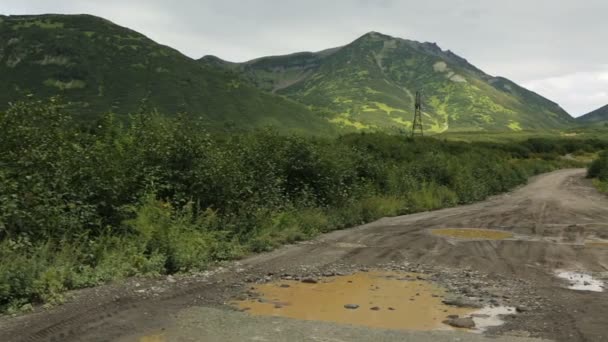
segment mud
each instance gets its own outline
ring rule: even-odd
[[[308,242],[281,248],[273,252],[254,256],[207,273],[177,276],[170,282],[163,278],[154,280],[132,279],[127,282],[74,292],[66,304],[49,310],[39,309],[25,316],[0,318],[0,341],[137,341],[139,337],[153,335],[165,328],[178,334],[172,341],[194,341],[200,335],[213,342],[229,333],[236,337],[248,336],[259,327],[272,327],[275,321],[289,327],[289,336],[308,336],[311,331],[318,331],[318,340],[326,340],[338,331],[349,337],[349,331],[357,331],[357,336],[394,336],[389,330],[379,330],[375,333],[353,326],[347,329],[325,323],[269,316],[256,316],[233,311],[230,301],[261,285],[275,281],[301,281],[303,277],[347,276],[365,268],[425,274],[434,284],[457,296],[451,303],[471,303],[482,306],[515,307],[518,313],[499,316],[504,324],[486,329],[482,336],[471,334],[473,340],[490,335],[513,340],[530,337],[561,341],[608,341],[608,297],[605,292],[579,291],[567,288],[567,281],[556,277],[555,271],[571,271],[584,273],[604,282],[608,280],[608,248],[586,242],[608,240],[608,198],[597,192],[584,176],[585,169],[557,171],[534,178],[525,186],[513,192],[472,205],[385,219],[351,229],[330,233]],[[496,240],[455,238],[430,234],[431,230],[447,228],[491,229],[510,233],[515,237]],[[360,304],[359,310],[368,310],[369,302]],[[457,332],[445,332],[464,340]],[[185,318],[189,324],[182,330]],[[207,319],[212,314],[217,320]]]
[[[502,240],[510,238],[513,238],[513,234],[509,232],[487,229],[463,228],[445,228],[441,229],[435,229],[431,230],[432,234],[439,236],[461,239],[476,240]]]
[[[165,342],[166,340],[166,338],[164,334],[152,334],[154,335],[150,335],[144,336],[138,339],[138,342]]]
[[[585,242],[585,246],[603,248],[608,248],[608,241],[599,241],[591,240],[593,241],[589,241]]]
[[[449,306],[442,303],[442,298],[445,294],[445,289],[425,280],[418,274],[405,274],[393,272],[372,271],[325,279],[315,284],[311,284],[297,281],[283,281],[258,285],[254,289],[255,297],[234,303],[241,309],[252,315],[280,316],[308,320],[313,320],[352,324],[378,328],[424,330],[452,329],[441,322],[451,315],[466,316],[476,309]],[[353,309],[346,309],[345,306],[351,305]]]

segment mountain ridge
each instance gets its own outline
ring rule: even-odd
[[[0,73],[4,76],[0,84],[0,110],[5,109],[7,104],[30,93],[42,97],[60,95],[70,102],[70,110],[77,114],[78,118],[90,121],[107,112],[114,112],[121,115],[138,111],[142,100],[146,99],[149,106],[167,114],[186,112],[205,119],[214,130],[234,127],[251,128],[270,125],[296,131],[333,133],[336,129],[319,113],[313,112],[303,105],[292,100],[266,93],[249,84],[237,73],[204,65],[170,47],[160,44],[133,30],[117,25],[106,19],[90,15],[48,15],[0,16]]]
[[[547,128],[561,128],[572,123],[574,119],[555,103],[503,77],[489,75],[451,51],[442,49],[435,43],[417,41],[393,37],[372,31],[343,46],[315,52],[304,52],[258,58],[242,63],[231,63],[229,69],[239,72],[261,89],[286,96],[313,107],[339,114],[331,119],[335,123],[360,129],[365,128],[407,130],[411,124],[412,94],[421,89],[426,98],[427,118],[426,130],[438,132],[454,127],[458,129],[503,129],[511,130]],[[314,100],[309,93],[325,81],[314,83],[315,78],[337,83],[342,90],[326,86],[324,94],[319,92]],[[343,89],[355,83],[358,90],[345,95]],[[461,100],[451,103],[445,100],[453,94],[461,96]],[[360,76],[373,75],[366,80],[350,77],[358,72]],[[335,77],[336,70],[349,69],[345,74]],[[210,57],[206,56],[198,60],[202,63],[207,63]],[[345,101],[354,105],[335,105],[341,101]],[[455,87],[453,83],[470,84],[459,87]],[[484,103],[490,108],[495,110],[483,110]],[[527,115],[518,118],[520,111]],[[383,111],[389,118],[382,119]],[[380,96],[371,96],[370,92],[374,93]],[[468,120],[461,124],[463,117]]]
[[[593,111],[581,116],[577,118],[577,122],[586,124],[603,123],[608,123],[608,105],[599,108]]]

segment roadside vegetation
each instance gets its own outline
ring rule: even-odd
[[[458,142],[429,138],[412,139],[386,134],[353,134],[330,139],[282,135],[271,129],[242,133],[216,135],[205,131],[195,119],[185,114],[169,119],[146,109],[132,116],[127,124],[107,114],[93,126],[85,128],[65,114],[63,105],[52,99],[48,101],[31,100],[14,104],[0,116],[0,276],[0,310],[10,313],[31,308],[31,304],[52,304],[62,301],[65,290],[87,287],[135,275],[151,276],[200,270],[217,261],[239,258],[249,253],[266,251],[282,244],[309,238],[323,232],[349,227],[383,217],[435,209],[478,201],[525,183],[530,176],[563,167],[582,166],[581,162],[561,157],[567,154],[590,153],[608,148],[608,142],[596,139],[530,139],[510,143]]]
[[[608,194],[608,151],[604,151],[598,155],[597,159],[596,159],[589,165],[588,172],[588,177],[593,179],[594,184],[600,191]]]

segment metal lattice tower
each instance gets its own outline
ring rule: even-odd
[[[417,134],[421,136],[423,136],[422,116],[422,112],[421,110],[422,106],[421,101],[421,94],[418,90],[416,93],[414,118],[412,126],[412,137],[413,137]]]

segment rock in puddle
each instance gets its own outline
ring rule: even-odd
[[[471,329],[475,327],[475,323],[473,319],[470,317],[462,318],[458,317],[460,318],[451,318],[444,321],[442,322],[453,327],[460,328]]]
[[[306,278],[301,280],[302,283],[311,284],[317,284],[318,282],[318,280],[313,278]]]

